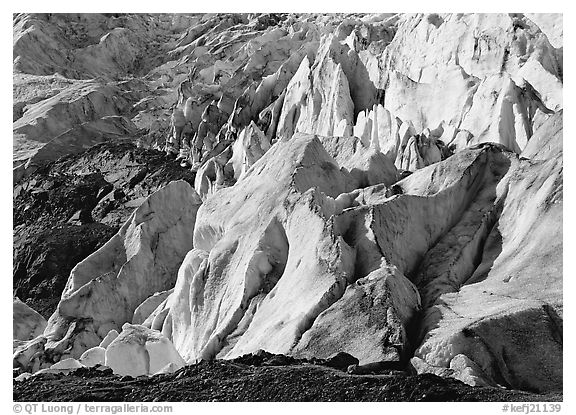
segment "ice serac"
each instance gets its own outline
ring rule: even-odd
[[[134,312],[132,319],[132,324],[142,324],[163,301],[171,294],[173,290],[172,289],[164,291],[158,292],[154,294],[145,300],[138,306]]]
[[[559,111],[548,119],[533,135],[521,154],[522,157],[538,160],[543,160],[555,158],[561,156],[563,152],[563,111]]]
[[[412,123],[415,134],[444,125],[443,143],[463,148],[469,141],[455,140],[458,134],[475,136],[471,144],[493,140],[521,152],[532,133],[553,113],[563,108],[562,16],[557,14],[429,14],[395,15],[383,20],[332,15],[316,16],[309,19],[284,15],[262,25],[255,16],[228,14],[180,16],[178,23],[168,15],[26,14],[14,15],[14,85],[14,162],[18,178],[35,168],[27,162],[37,165],[111,137],[131,136],[145,132],[139,139],[161,145],[169,133],[169,119],[173,102],[188,110],[191,131],[196,132],[202,112],[213,100],[227,117],[239,102],[232,120],[240,130],[255,121],[270,140],[276,136],[290,137],[295,131],[324,135],[355,136],[377,142],[385,155],[396,158],[398,123]],[[222,127],[225,117],[211,126],[216,132]],[[97,89],[94,93],[77,93],[91,86]],[[48,89],[55,93],[33,92]],[[28,98],[20,94],[26,88]]]
[[[406,359],[409,348],[409,341],[406,330],[420,307],[420,298],[415,286],[392,266],[384,266],[348,286],[342,298],[320,314],[309,331],[305,333],[295,349],[295,353],[301,352],[305,356],[327,358],[339,352],[349,353],[359,359],[360,365],[376,362],[396,362]]]
[[[400,16],[395,36],[383,52],[370,49],[361,55],[374,85],[384,91],[384,107],[404,122],[411,122],[418,134],[425,128],[435,129],[442,124],[450,127],[451,133],[443,137],[444,144],[450,144],[459,131],[467,131],[476,138],[472,144],[487,141],[499,142],[519,153],[525,146],[532,133],[552,113],[562,109],[562,56],[539,27],[522,14],[416,14]],[[551,21],[545,16],[539,15],[546,21]],[[438,101],[439,95],[446,99]]]
[[[386,262],[395,265],[402,274],[409,275],[413,273],[426,253],[439,241],[440,237],[450,230],[458,221],[476,195],[489,158],[487,149],[476,149],[458,153],[445,161],[425,168],[397,183],[390,189],[380,186],[365,189],[355,198],[360,205],[352,209],[347,213],[352,224],[347,226],[358,227],[361,223],[368,224],[368,230]],[[361,243],[366,243],[365,238],[358,238],[360,234],[350,231],[350,238],[354,238]],[[372,259],[365,267],[375,267]]]
[[[16,297],[13,300],[13,340],[28,341],[42,334],[43,333],[47,323],[45,319],[37,312]]]
[[[119,334],[117,330],[113,329],[108,332],[108,333],[104,338],[99,345],[99,347],[105,348],[109,347],[108,346],[118,335]]]
[[[26,371],[69,371],[76,367],[107,363],[118,373],[135,375],[174,372],[184,363],[217,358],[229,359],[259,350],[308,357],[354,356],[352,374],[394,368],[453,377],[472,385],[488,385],[541,392],[562,389],[562,275],[563,51],[562,14],[445,14],[430,13],[387,15],[282,14],[122,15],[14,15],[13,108],[14,178],[16,182],[41,164],[104,140],[137,136],[139,143],[160,149],[175,131],[169,121],[175,104],[184,124],[179,161],[195,165],[194,190],[185,182],[174,182],[149,197],[107,244],[74,267],[59,305],[42,334],[43,322],[16,301],[14,327],[14,365]],[[116,164],[97,162],[106,179],[116,187],[116,176],[140,178],[146,168],[118,172]],[[40,201],[52,188],[37,183],[16,188]],[[73,162],[73,170],[91,174],[95,165],[86,156]],[[96,213],[115,200],[112,190],[97,205]],[[135,159],[127,153],[120,166],[131,166]],[[137,206],[151,191],[132,201]],[[195,146],[187,157],[188,140]]]
[[[563,48],[563,15],[560,13],[526,13],[526,16],[536,24],[547,37],[550,43],[556,48]]]
[[[269,138],[252,122],[249,126],[242,130],[237,139],[233,145],[233,155],[229,162],[232,166],[234,173],[234,178],[237,179],[241,178],[252,165],[270,149],[271,144]]]
[[[319,316],[304,335],[295,351],[304,355],[329,356],[340,349],[358,357],[362,365],[386,362],[403,364],[419,342],[410,334],[420,310],[420,293],[407,276],[412,278],[422,261],[473,205],[494,157],[492,153],[499,154],[502,150],[497,147],[486,146],[481,148],[460,152],[444,162],[427,167],[389,188],[382,184],[354,191],[348,195],[354,200],[336,219],[338,233],[356,252],[353,283],[348,286],[344,295]]]
[[[556,75],[559,63],[554,48],[541,30],[522,14],[433,14],[423,14],[403,15],[395,36],[382,57],[388,66],[417,82],[428,82],[442,72],[449,61],[461,66],[465,73],[481,79],[486,76],[504,71],[512,75],[531,57],[535,58]]]
[[[351,135],[354,118],[354,102],[352,101],[349,81],[344,66],[350,65],[346,59],[347,47],[339,43],[333,35],[326,35],[322,40],[315,61],[311,64],[307,57],[302,61],[298,70],[288,85],[284,104],[278,125],[277,135],[289,139],[294,132],[301,132],[326,136],[339,135],[345,136]]]
[[[93,81],[76,81],[60,92],[38,102],[34,99],[24,107],[26,111],[13,123],[14,145],[14,164],[23,163],[32,158],[35,163],[54,160],[63,155],[77,151],[104,140],[103,131],[107,130],[120,136],[137,129],[127,118],[124,122],[125,126],[121,127],[121,122],[114,123],[114,116],[118,117],[128,109],[128,101],[123,98],[119,89],[114,86],[105,85],[100,82]],[[51,79],[39,79],[35,77],[22,75],[18,78],[21,94],[38,83],[51,81]],[[63,148],[59,150],[53,140],[60,141]],[[89,129],[94,130],[89,137],[83,137]]]
[[[340,167],[349,172],[352,179],[354,188],[361,188],[383,183],[389,187],[398,180],[398,172],[392,160],[380,151],[369,145],[365,145],[360,138],[354,137],[334,137],[336,136],[324,137],[320,136],[319,139],[329,155],[333,157]]]
[[[477,87],[478,80],[468,74],[459,66],[447,62],[444,66],[444,70],[426,82],[419,82],[412,79],[407,75],[395,70],[390,70],[385,96],[384,104],[385,108],[403,121],[411,121],[419,133],[426,128],[436,128],[443,122],[457,126],[468,108],[474,92]],[[437,100],[438,96],[445,97],[441,105]]]
[[[449,374],[472,384],[492,383],[514,388],[542,392],[560,388],[562,383],[562,350],[563,346],[562,323],[562,152],[543,153],[543,160],[520,158],[511,155],[492,157],[490,173],[485,175],[477,196],[459,222],[424,258],[415,279],[423,300],[424,311],[420,329],[420,345],[416,350],[413,362],[419,373],[447,369]],[[546,136],[562,135],[551,118]]]
[[[296,134],[291,140],[278,142],[232,187],[220,190],[206,200],[199,210],[194,235],[194,250],[189,253],[180,268],[174,292],[167,300],[162,332],[170,334],[177,349],[187,361],[224,356],[236,356],[263,348],[276,352],[287,353],[312,323],[316,316],[342,294],[353,267],[354,253],[333,231],[330,217],[334,214],[336,197],[347,190],[348,177],[338,167],[315,136]]]
[[[162,106],[169,106],[175,91],[157,87],[152,75],[150,84],[143,76],[151,69],[162,65],[167,58],[167,51],[173,44],[171,38],[179,36],[173,30],[183,30],[186,24],[193,24],[200,18],[182,15],[176,20],[172,16],[159,14],[147,15],[141,14],[119,15],[108,14],[38,13],[15,14],[13,20],[14,124],[13,128],[15,181],[44,164],[64,155],[81,151],[94,144],[111,139],[137,135],[143,126],[154,136],[159,131],[158,119],[162,114]],[[176,73],[169,77],[179,78]]]
[[[69,356],[77,358],[87,349],[98,345],[111,329],[119,330],[123,324],[132,320],[134,312],[141,303],[154,293],[172,288],[174,284],[177,270],[187,251],[192,248],[194,224],[201,201],[189,184],[183,181],[175,181],[155,192],[135,211],[115,236],[102,247],[77,265],[72,271],[56,311],[50,318],[44,334],[47,339],[46,349],[54,356]]]
[[[334,233],[333,226],[329,219],[333,212],[326,196],[311,188],[295,204],[287,219],[285,231],[289,249],[284,272],[278,282],[265,298],[260,301],[245,332],[226,357],[239,356],[261,348],[277,353],[287,353],[312,324],[318,314],[341,297],[347,284],[352,280],[355,253],[343,240]]]
[[[562,174],[561,159],[552,159],[547,161],[519,163],[509,177],[501,214],[497,223],[488,235],[480,264],[457,294],[444,294],[426,313],[424,328],[427,333],[422,344],[415,355],[434,366],[448,366],[456,354],[464,354],[479,366],[484,375],[510,387],[543,392],[559,388],[562,382],[562,205]]]

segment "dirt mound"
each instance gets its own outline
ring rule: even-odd
[[[557,393],[542,395],[485,387],[471,387],[457,380],[442,378],[432,374],[414,375],[399,373],[376,375],[351,375],[338,370],[301,361],[288,365],[250,365],[234,362],[217,360],[184,367],[175,373],[136,378],[115,376],[109,369],[79,369],[69,374],[41,374],[20,382],[14,382],[13,397],[14,401],[168,401],[172,402],[183,401],[562,401],[562,395]]]

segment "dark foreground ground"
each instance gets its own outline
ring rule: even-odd
[[[563,401],[562,392],[541,395],[495,388],[474,388],[453,379],[445,379],[431,374],[411,375],[397,371],[376,375],[351,375],[335,368],[300,362],[290,365],[275,366],[273,360],[258,364],[247,364],[236,361],[213,361],[185,367],[172,374],[133,378],[113,375],[110,370],[80,369],[67,375],[61,374],[43,374],[14,384],[13,401],[133,401],[137,402],[152,401],[174,402],[189,401],[498,401],[515,402],[538,401]]]

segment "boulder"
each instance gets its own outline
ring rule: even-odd
[[[93,367],[97,365],[105,365],[105,355],[106,349],[101,346],[97,346],[87,350],[82,354],[78,360],[80,364],[86,367]]]
[[[359,363],[358,359],[351,355],[345,352],[339,352],[327,359],[325,365],[329,367],[335,368],[341,370],[345,370],[351,365],[357,364]]]
[[[50,365],[50,370],[60,370],[75,369],[79,368],[84,367],[78,360],[72,358],[68,358],[66,359],[61,360],[51,366]]]
[[[157,373],[168,365],[172,364],[179,369],[185,365],[185,363],[176,350],[173,345],[167,338],[157,331],[146,328],[140,325],[133,325],[126,323],[122,328],[122,332],[107,348],[105,354],[105,365],[111,368],[115,374],[135,377],[143,375],[151,375]]]

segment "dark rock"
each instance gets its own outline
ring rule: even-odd
[[[345,352],[339,352],[333,356],[328,359],[325,364],[326,366],[345,371],[349,366],[354,365],[359,365],[359,360],[353,356]]]
[[[413,173],[410,171],[406,170],[403,170],[399,171],[398,179],[401,180],[411,175]]]
[[[291,356],[280,355],[276,355],[267,360],[261,365],[266,366],[285,366],[290,365],[294,363],[294,358],[290,357]]]
[[[123,190],[121,189],[117,189],[115,190],[114,191],[114,199],[118,201],[122,201],[125,197],[126,196]]]
[[[371,374],[380,374],[385,373],[391,371],[399,371],[403,370],[404,366],[401,362],[397,361],[379,361],[362,365],[356,364],[350,365],[347,369],[347,373],[352,374],[362,375]]]
[[[144,167],[140,169],[139,169],[135,175],[129,180],[128,187],[132,188],[137,184],[143,180],[146,176],[148,172],[148,168]]]
[[[46,229],[39,226],[26,227],[14,233],[14,254],[13,285],[16,295],[46,318],[52,314],[60,298],[61,293],[67,281],[70,272],[75,265],[101,246],[116,233],[117,229],[100,223],[78,224],[64,224],[51,227],[52,223],[46,223]]]

